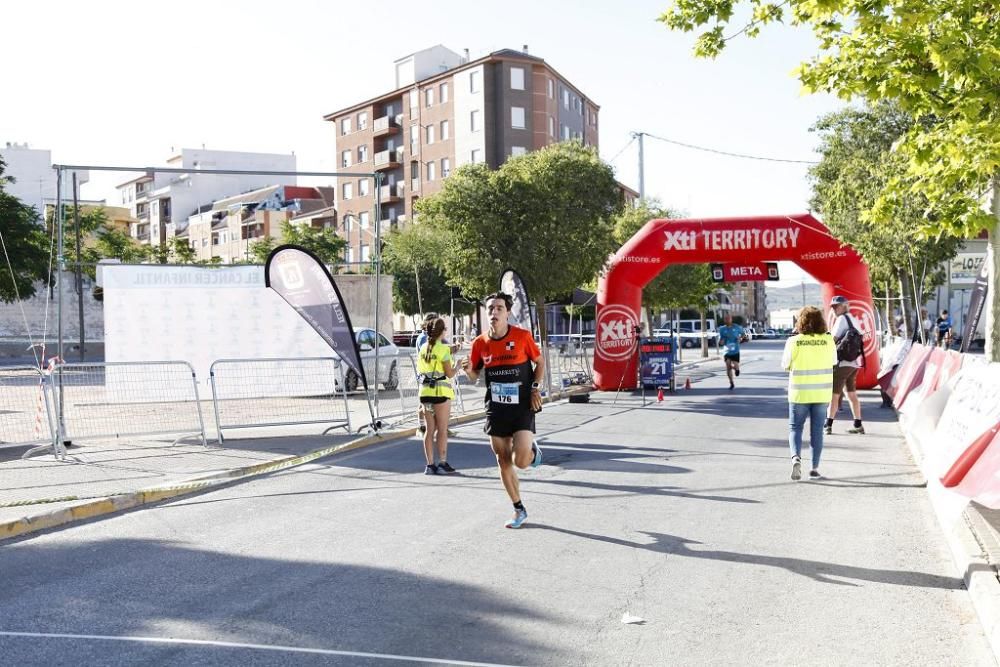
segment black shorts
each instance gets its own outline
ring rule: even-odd
[[[728,359],[734,361],[738,363],[740,362],[740,355],[739,351],[734,353],[724,353],[724,359]]]
[[[420,403],[423,404],[433,405],[436,404],[441,404],[451,399],[444,396],[424,396],[420,398]]]
[[[484,428],[484,432],[489,435],[499,437],[511,437],[518,431],[529,431],[535,433],[535,413],[529,410],[518,411],[487,413]]]

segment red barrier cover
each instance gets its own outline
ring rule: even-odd
[[[896,405],[900,405],[905,399],[907,393],[914,387],[919,385],[923,377],[924,365],[933,348],[914,343],[904,361],[893,377],[893,382],[888,393],[893,398]]]
[[[903,398],[898,398],[895,402],[897,410],[909,414],[916,411],[922,401],[937,389],[939,376],[946,359],[946,351],[939,348],[933,348],[925,361],[922,376],[918,386],[914,386]]]
[[[934,451],[928,452],[933,464],[930,470],[935,473],[940,473],[941,484],[950,488],[959,485],[974,465],[979,461],[1000,428],[1000,363],[987,364],[971,364],[965,367],[953,381],[951,394],[933,435]]]
[[[954,491],[992,509],[1000,509],[1000,431],[994,436],[978,459],[972,466],[958,485],[953,487]]]

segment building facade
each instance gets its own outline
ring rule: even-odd
[[[335,126],[337,171],[359,175],[337,178],[337,209],[340,221],[339,230],[348,241],[347,262],[367,261],[371,251],[376,217],[383,233],[413,220],[415,202],[440,190],[442,181],[457,167],[471,163],[483,163],[495,169],[510,157],[542,148],[554,142],[574,139],[590,146],[598,146],[598,106],[542,59],[521,50],[499,50],[476,60],[461,56],[439,45],[395,61],[396,90],[339,110],[323,117]],[[379,172],[384,177],[377,211],[373,179],[360,174]]]
[[[4,147],[0,147],[0,156],[6,164],[5,175],[15,180],[5,184],[4,189],[23,203],[34,208],[41,214],[45,211],[47,206],[54,206],[57,200],[57,172],[52,168],[51,151],[47,149],[32,149],[26,143],[22,144],[8,142]],[[72,171],[65,171],[63,176],[62,197],[64,204],[72,204],[73,198]],[[76,170],[78,189],[89,181],[89,172],[85,170]],[[80,203],[95,204],[102,203],[82,199],[78,190],[76,199]]]
[[[147,173],[117,185],[121,205],[129,208],[136,221],[132,226],[131,236],[143,244],[164,244],[168,238],[183,231],[190,217],[195,214],[204,206],[220,199],[272,185],[295,185],[295,176],[285,176],[242,174],[199,174],[200,169],[218,169],[276,171],[292,172],[297,168],[295,155],[192,149],[183,149],[166,161],[165,167],[191,170],[186,173]]]

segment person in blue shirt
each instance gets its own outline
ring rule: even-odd
[[[938,345],[946,349],[951,346],[953,322],[948,310],[942,310],[940,315],[937,319],[936,323],[937,327],[937,341]]]
[[[734,325],[731,315],[727,313],[724,317],[724,326],[719,328],[719,345],[725,347],[724,358],[731,391],[735,387],[734,376],[740,376],[740,342],[744,335],[744,329],[739,325]]]

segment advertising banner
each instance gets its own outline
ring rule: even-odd
[[[355,371],[367,390],[368,385],[358,346],[352,325],[341,295],[331,275],[321,260],[308,250],[294,245],[284,245],[272,250],[265,265],[265,284],[280,295],[320,336],[343,361]]]

